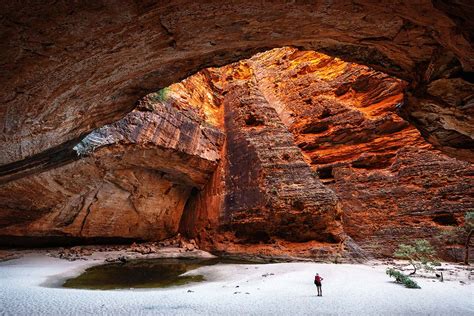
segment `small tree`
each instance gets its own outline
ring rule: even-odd
[[[413,280],[399,271],[396,270],[392,268],[387,268],[385,273],[391,277],[394,277],[397,283],[401,283],[405,285],[405,287],[410,288],[415,288],[420,289],[421,287]]]
[[[439,239],[443,240],[448,243],[463,244],[465,249],[464,260],[464,262],[467,266],[469,263],[469,249],[472,237],[474,234],[474,212],[471,211],[466,213],[464,217],[464,224],[447,231],[444,231],[441,235],[440,233]]]
[[[418,269],[425,268],[426,270],[433,271],[433,265],[439,265],[439,262],[435,258],[435,250],[427,240],[422,239],[418,240],[411,244],[400,244],[398,249],[394,252],[394,256],[398,258],[405,259],[409,260],[410,264],[413,266],[414,270],[410,275],[414,275]]]

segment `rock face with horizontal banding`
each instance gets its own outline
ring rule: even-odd
[[[333,260],[335,256],[354,258],[390,255],[397,244],[408,238],[428,238],[462,223],[464,214],[474,206],[472,177],[474,170],[469,158],[469,148],[460,148],[456,155],[420,127],[424,122],[411,123],[407,116],[425,115],[407,111],[414,95],[405,95],[409,83],[368,67],[316,52],[282,48],[255,55],[251,58],[219,68],[209,68],[139,101],[134,110],[118,121],[94,130],[79,142],[64,149],[58,164],[31,161],[6,171],[0,189],[0,236],[60,236],[86,238],[132,238],[146,240],[160,240],[180,233],[197,239],[202,247],[210,250],[275,255],[294,255]],[[469,111],[470,86],[448,78],[433,81],[426,92],[444,99],[448,107]],[[438,112],[439,124],[454,126],[466,136],[470,133],[469,118],[453,120],[451,110]]]
[[[228,164],[226,176],[226,187],[227,193],[224,204],[224,216],[237,237],[241,236],[245,240],[268,241],[272,235],[286,240],[299,242],[313,240],[338,242],[344,238],[340,221],[342,214],[338,208],[336,195],[321,183],[309,165],[304,160],[301,152],[294,141],[293,136],[281,121],[276,111],[255,86],[255,82],[250,77],[248,81],[232,84],[226,88],[223,102],[225,114],[225,123],[227,139],[226,150]]]
[[[78,157],[66,165],[41,172],[8,182],[0,188],[0,235],[7,236],[49,237],[54,236],[76,237],[85,239],[96,238],[134,238],[144,240],[160,240],[176,235],[182,213],[192,187],[200,188],[205,185],[219,162],[224,135],[218,127],[206,122],[205,116],[189,108],[194,115],[185,115],[171,104],[159,101],[157,95],[151,95],[148,99],[142,100],[137,108],[119,121],[94,131],[73,148]]]
[[[474,181],[472,177],[474,169],[471,163],[452,158],[436,149],[422,137],[419,131],[401,117],[404,82],[367,68],[313,52],[301,52],[294,50],[275,50],[249,60],[262,93],[275,107],[295,138],[296,143],[323,183],[337,194],[344,214],[344,231],[369,253],[390,256],[400,241],[409,238],[433,238],[440,232],[462,223],[465,213],[474,207]],[[464,96],[460,95],[451,95],[452,104]],[[446,93],[444,89],[438,88],[431,93]]]

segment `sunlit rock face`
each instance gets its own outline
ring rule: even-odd
[[[226,149],[228,161],[215,175],[207,187],[191,199],[193,208],[185,213],[185,220],[191,218],[185,231],[206,240],[204,234],[224,223],[229,224],[237,234],[222,241],[228,248],[231,243],[255,233],[254,239],[268,242],[269,233],[278,222],[278,206],[272,205],[272,195],[264,195],[269,191],[279,198],[294,201],[284,206],[286,214],[296,216],[278,228],[290,235],[293,227],[301,234],[324,234],[326,230],[306,219],[307,226],[299,226],[300,213],[310,212],[313,183],[322,183],[337,194],[337,205],[332,214],[332,224],[325,224],[329,231],[339,223],[337,212],[341,210],[345,238],[351,238],[364,249],[366,254],[379,255],[391,255],[395,246],[407,238],[431,238],[443,230],[462,223],[464,213],[474,206],[472,176],[474,169],[471,163],[450,157],[436,149],[422,137],[419,131],[402,117],[405,82],[366,67],[314,52],[304,52],[293,49],[278,49],[261,54],[238,64],[212,70],[218,78],[214,85],[223,91],[227,138]],[[308,242],[306,246],[286,244],[288,253],[297,248],[297,253],[309,255],[316,246]],[[333,205],[328,199],[331,195],[326,193],[324,198],[316,197],[321,206]],[[270,217],[263,207],[256,210],[253,206],[268,203]],[[312,169],[313,174],[295,171],[296,164],[306,170]],[[292,134],[282,145],[281,133]],[[312,240],[332,240],[327,236],[319,239],[313,235]],[[284,195],[288,186],[295,195]],[[280,243],[275,251],[280,252],[285,246]],[[237,251],[253,251],[248,249],[237,247]],[[272,175],[270,183],[266,174]],[[210,243],[221,239],[214,237]],[[272,233],[277,239],[282,236]]]
[[[454,158],[438,150],[437,145],[405,119],[410,101],[403,95],[408,83],[370,68],[312,51],[284,48],[272,50],[224,67],[206,69],[180,82],[144,98],[122,119],[93,131],[63,154],[61,164],[25,164],[6,173],[0,187],[0,236],[34,236],[119,237],[158,240],[180,233],[197,239],[208,250],[333,258],[337,253],[347,258],[390,255],[395,244],[407,238],[429,238],[447,227],[460,224],[464,213],[474,207],[472,174],[474,169],[469,161]],[[452,104],[457,106],[459,98],[468,99],[468,92],[461,96],[452,96]],[[446,93],[451,88],[439,89],[431,87],[430,94]],[[470,124],[455,122],[469,133]],[[454,83],[441,81],[437,85],[449,88]]]
[[[464,214],[474,207],[474,183],[472,176],[474,169],[471,163],[452,158],[437,150],[421,136],[420,132],[400,116],[403,106],[403,90],[406,83],[402,81],[365,67],[313,52],[302,52],[295,50],[275,50],[253,58],[249,61],[261,93],[274,105],[282,120],[293,134],[296,142],[308,162],[318,174],[320,180],[337,193],[344,215],[344,231],[362,247],[374,254],[391,255],[395,246],[404,238],[431,238],[444,228],[462,223]],[[445,93],[444,88],[433,89],[429,93]],[[453,105],[462,95],[451,95]],[[466,123],[466,129],[473,128]],[[449,221],[439,221],[447,217]]]

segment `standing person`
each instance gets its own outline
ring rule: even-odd
[[[322,283],[321,283],[323,279],[324,278],[320,277],[318,273],[316,273],[314,282],[317,288],[318,295],[316,296],[322,296]]]

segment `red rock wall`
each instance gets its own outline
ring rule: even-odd
[[[435,237],[440,231],[462,223],[464,214],[474,207],[474,181],[472,177],[474,169],[471,163],[451,158],[436,149],[422,137],[419,131],[401,117],[399,109],[403,107],[403,94],[404,82],[365,67],[313,52],[300,52],[292,50],[275,50],[249,60],[262,92],[278,112],[294,136],[296,142],[323,182],[337,194],[344,214],[344,231],[370,253],[377,255],[391,255],[397,244],[408,239]]]
[[[12,201],[9,205],[2,204],[0,236],[35,236],[39,237],[62,236],[72,236],[86,239],[95,237],[134,238],[145,240],[159,240],[175,235],[178,227],[181,213],[190,190],[188,186],[174,183],[166,179],[166,175],[157,171],[137,168],[133,168],[105,171],[89,161],[81,161],[42,174],[17,181],[2,190],[1,198],[4,202],[7,198]]]
[[[267,243],[276,238],[293,242],[302,242],[313,240],[336,243],[345,238],[340,221],[342,214],[339,209],[333,192],[324,187],[310,167],[304,160],[300,150],[294,142],[292,135],[281,121],[274,108],[270,106],[256,86],[249,65],[244,62],[232,66],[209,70],[213,75],[214,88],[223,95],[222,102],[226,140],[223,154],[225,158],[206,187],[192,196],[185,210],[180,231],[192,237],[199,237],[201,242],[211,248],[229,247],[229,243]],[[227,231],[233,234],[226,237]]]
[[[256,86],[253,76],[246,80],[239,79],[229,83],[224,89],[225,95],[223,102],[225,113],[225,123],[227,139],[226,150],[228,165],[226,180],[227,194],[223,211],[225,221],[236,234],[245,240],[268,241],[272,235],[290,241],[306,241],[310,240],[329,241],[340,241],[342,232],[335,194],[322,185],[303,158],[301,152],[294,142],[292,135],[281,121],[277,114]]]
[[[336,193],[343,216],[342,223],[351,245],[353,239],[367,255],[390,256],[397,244],[415,238],[432,238],[444,230],[462,223],[465,212],[473,208],[473,167],[471,163],[452,158],[437,150],[423,138],[419,131],[402,117],[400,112],[404,105],[405,82],[365,67],[313,52],[302,52],[291,49],[281,49],[260,54],[246,61],[213,71],[221,74],[215,83],[224,95],[227,164],[207,189],[201,192],[198,210],[205,210],[209,202],[216,223],[224,224],[220,232],[213,232],[208,225],[207,234],[214,234],[214,238],[200,234],[204,239],[228,245],[216,245],[220,249],[230,248],[234,251],[255,251],[254,247],[235,247],[231,243],[242,240],[252,241],[251,234],[257,234],[263,240],[273,240],[267,236],[288,238],[294,229],[299,236],[316,231],[321,232],[321,228],[300,226],[294,218],[280,222],[271,216],[277,212],[275,207],[264,207],[272,202],[272,191],[278,199],[285,199],[284,186],[291,183],[297,193],[299,183],[306,192],[301,197],[302,205],[310,199],[311,175],[296,172],[292,164],[310,165],[321,182]],[[285,249],[279,246],[265,251],[315,255],[315,249],[321,249],[328,246],[287,244]],[[275,202],[289,216],[295,212],[295,205]],[[237,236],[223,236],[225,231],[238,232]],[[288,235],[275,234],[280,226]],[[313,236],[309,239],[331,240]],[[207,192],[220,192],[214,196]],[[220,173],[227,172],[226,178]],[[295,201],[296,195],[289,199]]]
[[[473,168],[471,163],[451,158],[434,148],[415,127],[402,117],[408,100],[403,93],[407,83],[372,69],[319,53],[286,48],[269,51],[232,65],[205,70],[140,101],[137,108],[120,121],[96,130],[74,148],[86,154],[55,168],[51,165],[29,170],[31,175],[9,179],[0,188],[0,235],[37,236],[64,235],[90,237],[128,237],[154,240],[166,238],[178,232],[197,238],[207,250],[307,256],[329,258],[337,253],[347,257],[363,257],[367,255],[390,255],[396,244],[407,239],[428,238],[443,230],[461,223],[464,213],[473,208]],[[432,94],[447,90],[433,89]]]
[[[0,189],[0,236],[36,236],[40,237],[65,236],[84,238],[132,238],[144,240],[161,240],[177,234],[185,204],[193,187],[198,188],[205,186],[219,162],[224,135],[213,123],[212,119],[190,103],[185,112],[176,107],[171,87],[168,96],[152,95],[141,101],[137,108],[120,121],[94,131],[75,147],[77,160],[60,167],[45,170],[41,172],[5,183]]]

